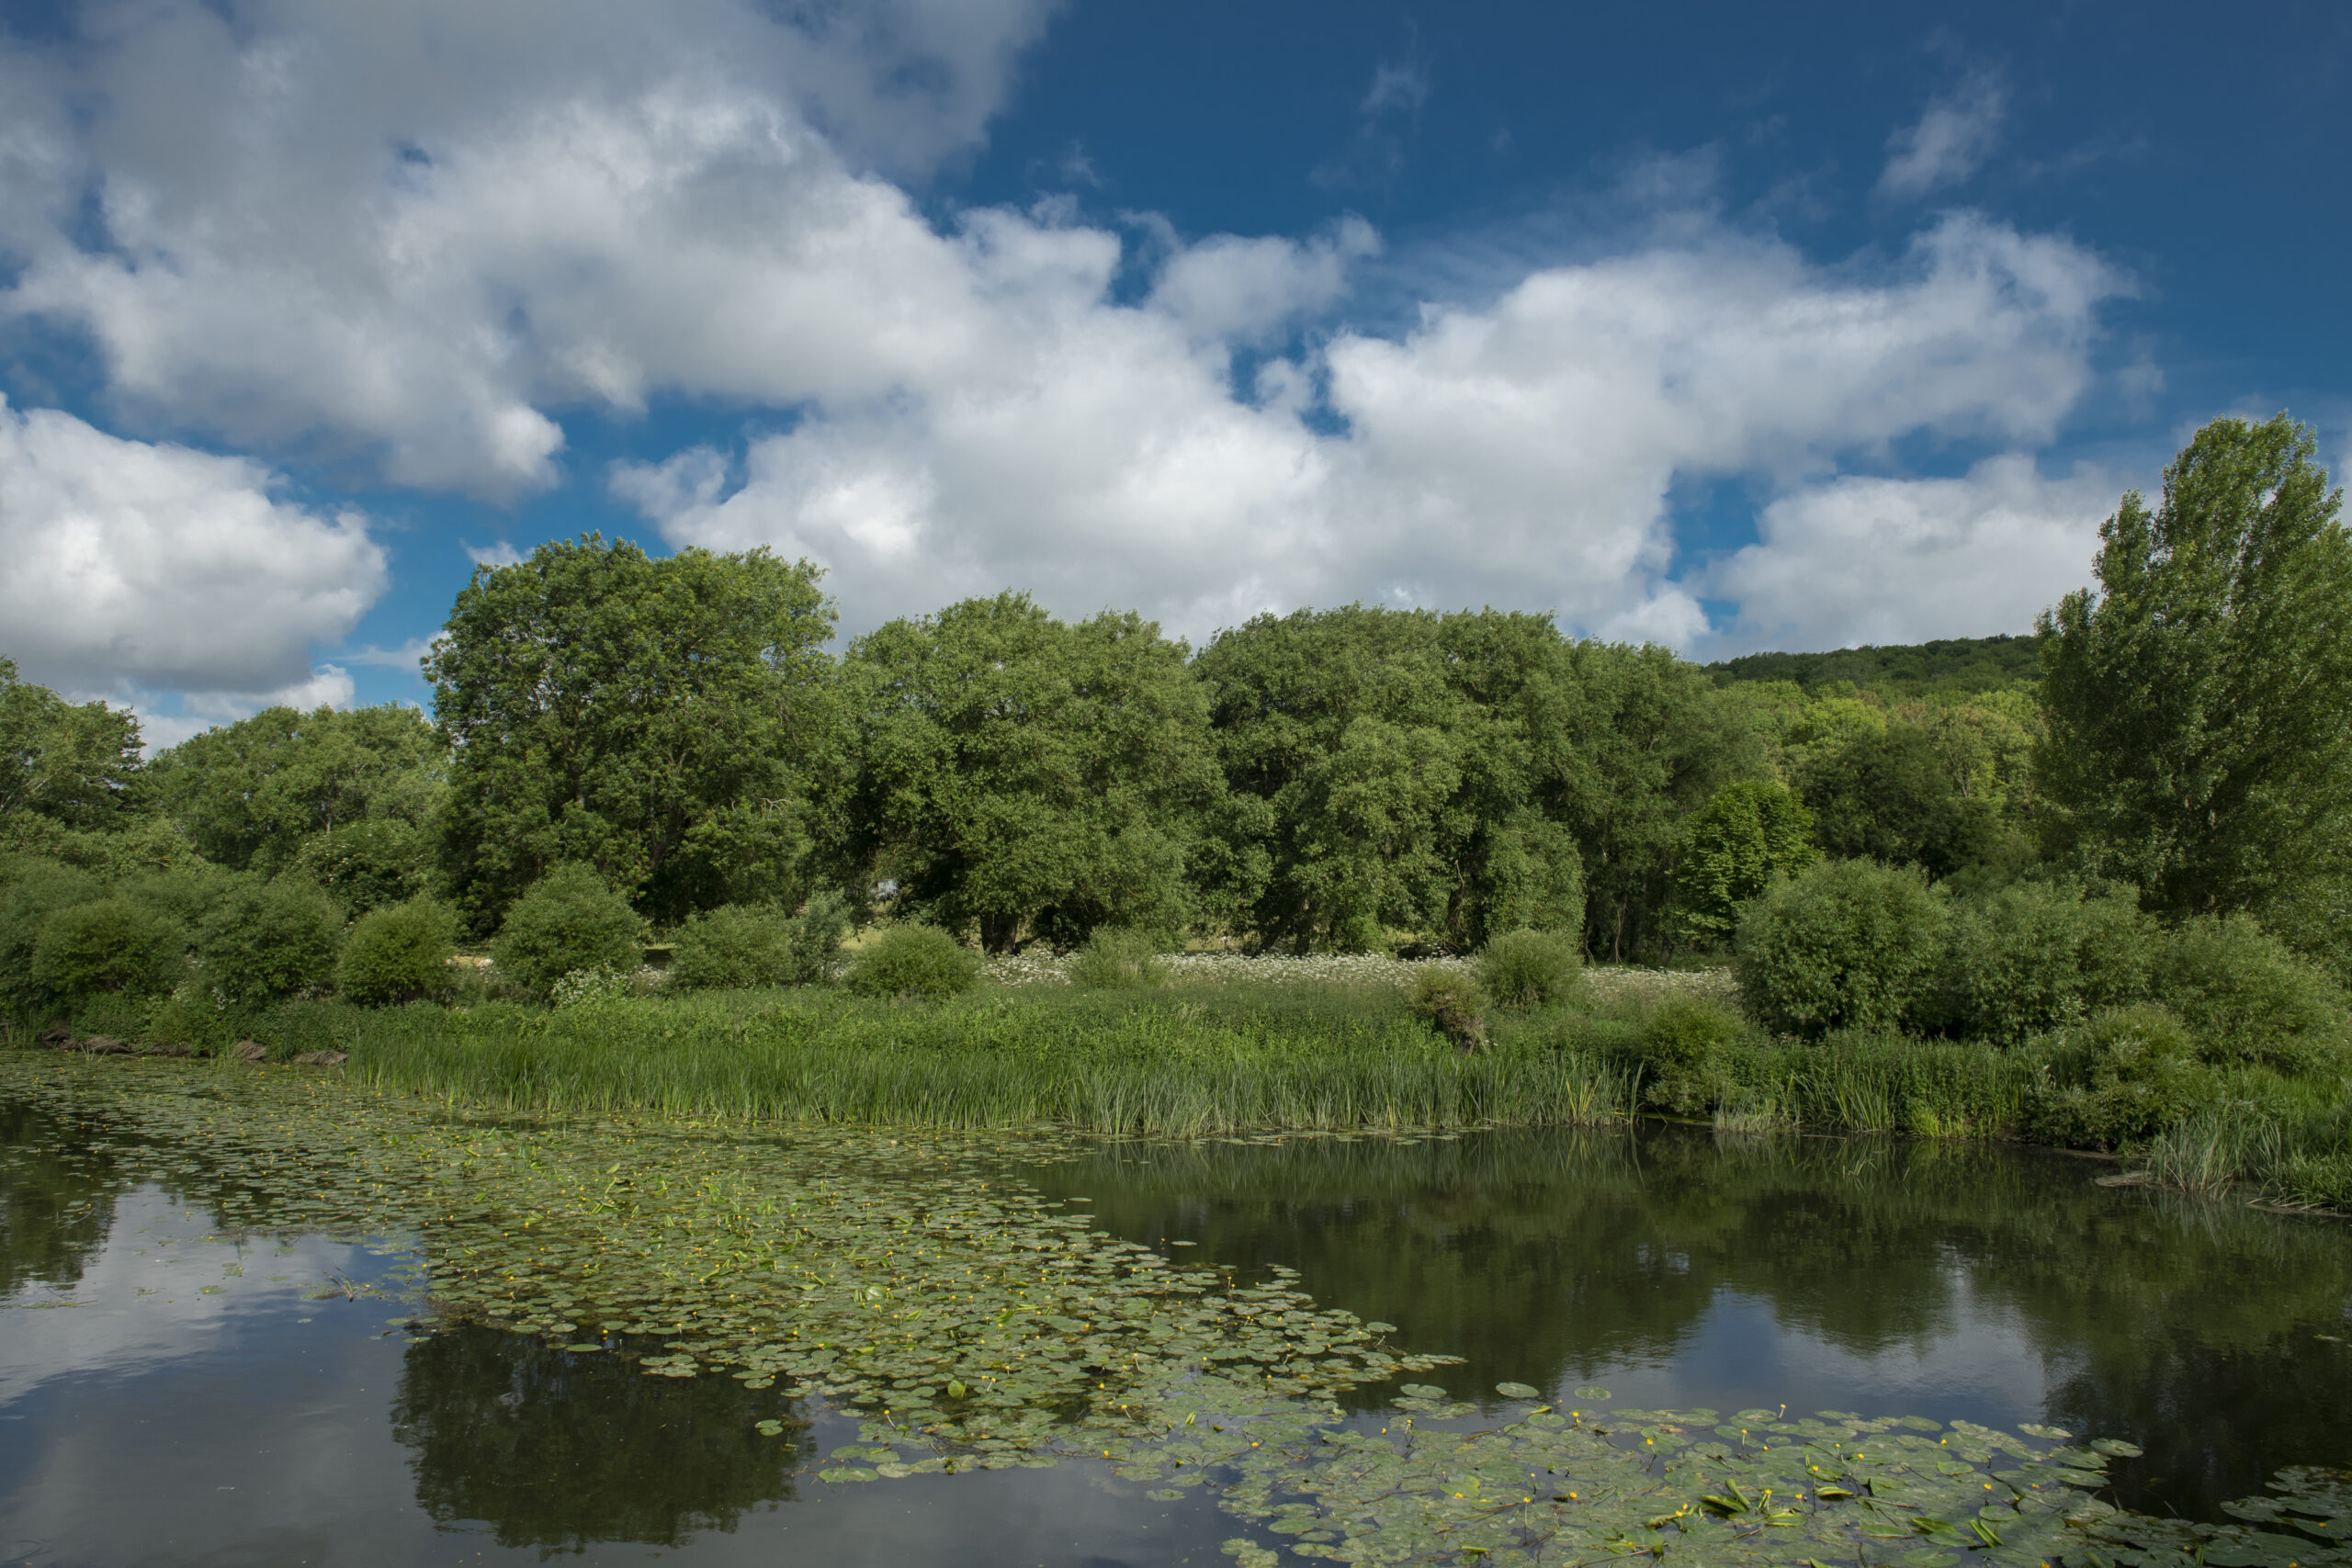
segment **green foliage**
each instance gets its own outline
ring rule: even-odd
[[[1711,947],[1726,945],[1736,931],[1741,909],[1776,877],[1795,873],[1819,855],[1812,841],[1813,814],[1791,790],[1774,780],[1742,780],[1723,787],[1685,821],[1675,863],[1674,882],[1677,908],[1686,933]]]
[[[2165,471],[2162,501],[2153,514],[2133,491],[2102,526],[2097,592],[2077,591],[2041,619],[2049,739],[2040,761],[2043,789],[2064,809],[2082,854],[2098,869],[2140,886],[2145,908],[2167,917],[2253,910],[2301,896],[2312,879],[2344,875],[2342,843],[2352,824],[2352,712],[2342,696],[2352,685],[2352,547],[2309,430],[2281,415],[2259,424],[2225,418],[2204,426]],[[2339,931],[2312,932],[2313,942],[2343,942]]]
[[[2007,1046],[2081,1020],[2096,1010],[2141,999],[2145,994],[2153,937],[2128,889],[2088,897],[2078,886],[2024,882],[1982,897],[1958,900],[1953,908],[1941,981],[1944,1029],[1963,1037]]]
[[[625,897],[613,891],[591,867],[569,862],[546,873],[509,910],[492,949],[494,961],[503,975],[535,993],[545,995],[567,974],[607,968],[631,973],[641,964],[640,922]]]
[[[125,825],[141,767],[141,739],[136,715],[109,708],[104,702],[70,705],[45,687],[21,681],[15,662],[0,657],[0,845],[23,848],[41,828],[84,832],[108,832]]]
[[[1521,1009],[1561,1005],[1574,998],[1580,988],[1582,954],[1576,937],[1557,931],[1517,930],[1494,936],[1479,954],[1476,974],[1487,995],[1503,1007]]]
[[[97,898],[103,890],[100,882],[87,872],[40,857],[14,855],[0,858],[0,999],[17,1016],[28,1016],[48,1004],[48,997],[33,976],[33,953],[54,915],[64,908]]]
[[[1833,855],[1871,858],[1892,865],[1919,865],[1938,879],[2000,853],[1998,812],[1992,799],[1962,790],[1934,735],[1919,725],[1893,723],[1880,735],[1859,735],[1805,763],[1797,784],[1814,816],[1814,839]]]
[[[1748,1015],[1773,1031],[1815,1038],[1840,1028],[1894,1029],[1915,1017],[1931,993],[1947,921],[1946,901],[1916,868],[1889,867],[1863,860],[1821,861],[1792,878],[1774,884],[1751,903],[1737,931],[1736,968]]]
[[[414,707],[388,704],[341,711],[322,706],[307,716],[290,707],[274,707],[234,724],[203,732],[159,754],[146,768],[144,783],[161,813],[178,827],[208,860],[231,868],[274,875],[292,865],[312,835],[334,836],[364,822],[385,820],[416,826],[429,815],[440,795],[444,748],[425,717]]]
[[[2006,636],[1938,640],[1917,645],[1854,648],[1826,653],[1761,652],[1709,664],[1706,672],[1719,683],[1788,682],[1809,690],[1845,682],[1900,700],[1933,691],[1992,692],[2035,682],[2041,674],[2038,637]]]
[[[2194,918],[2165,932],[2156,945],[2149,980],[2153,997],[2179,1015],[2199,1042],[2200,1055],[2210,1062],[2256,1062],[2286,1071],[2306,1070],[2342,1051],[2347,1024],[2345,996],[2331,979],[2294,953],[2247,915]]]
[[[231,1003],[254,1003],[330,987],[343,935],[341,911],[318,887],[299,878],[283,878],[265,884],[248,877],[233,887],[206,915],[198,930],[196,947],[202,983]]]
[[[1703,1115],[1716,1107],[1731,1083],[1730,1055],[1743,1030],[1742,1021],[1723,1007],[1699,998],[1671,997],[1660,1002],[1642,1022],[1636,1035],[1636,1051],[1644,1071],[1642,1094],[1645,1102],[1679,1116]]]
[[[1661,898],[1675,819],[1740,766],[1748,736],[1694,669],[1663,650],[1569,642],[1545,616],[1484,612],[1444,615],[1356,607],[1257,618],[1216,638],[1193,666],[1212,693],[1218,758],[1231,793],[1208,883],[1237,925],[1297,951],[1367,947],[1388,927],[1416,932],[1427,942],[1463,951],[1521,927],[1593,932],[1611,953],[1638,942]]]
[[[1473,1055],[1487,1043],[1487,1033],[1485,1013],[1487,998],[1476,975],[1466,969],[1430,964],[1420,967],[1408,997],[1408,1007],[1429,1023],[1464,1055]]]
[[[1074,945],[1101,925],[1181,929],[1195,913],[1187,870],[1199,847],[1200,823],[1221,792],[1207,739],[1205,694],[1184,668],[1184,648],[1131,612],[1063,624],[1019,593],[956,604],[935,615],[891,622],[853,644],[843,672],[862,740],[854,812],[856,861],[898,882],[905,908],[955,928],[976,924],[988,952],[1007,952],[1029,936]]]
[[[725,903],[798,898],[812,846],[811,797],[831,788],[842,762],[825,645],[835,619],[810,563],[786,564],[763,551],[718,556],[690,547],[665,560],[592,535],[575,542],[550,541],[516,566],[480,569],[458,598],[442,639],[425,661],[442,735],[454,755],[440,849],[464,913],[478,927],[489,925],[550,866],[588,863],[663,920]]]
[[[2037,1135],[2067,1145],[2110,1148],[2144,1139],[2215,1097],[2211,1074],[2199,1063],[2195,1042],[2180,1019],[2161,1005],[2142,1003],[2101,1011],[2068,1037],[2066,1052],[2056,1064],[2061,1085],[2046,1098],[2037,1116]]]
[[[423,897],[372,909],[356,919],[345,940],[338,973],[338,985],[345,999],[363,1006],[395,1005],[437,996],[449,989],[457,928],[457,915],[446,906]]]
[[[1167,983],[1167,968],[1160,959],[1165,944],[1148,933],[1130,930],[1104,927],[1097,929],[1080,951],[1070,975],[1072,983],[1082,987],[1106,989],[1157,987]]]
[[[934,999],[954,996],[969,989],[978,979],[980,957],[945,931],[932,926],[899,924],[884,931],[853,957],[847,978],[848,988],[861,997]]]
[[[134,900],[120,897],[106,897],[60,907],[47,917],[30,954],[29,977],[34,993],[51,1005],[67,1006],[102,993],[135,998],[169,992],[185,976],[186,932],[176,922]]]
[[[363,819],[330,832],[321,832],[302,840],[292,860],[289,874],[309,879],[335,898],[347,914],[355,916],[415,897],[427,891],[431,868],[431,849],[424,830],[395,817]]]
[[[692,917],[677,932],[665,984],[684,989],[800,986],[822,980],[848,924],[846,906],[837,894],[819,894],[798,916],[774,906],[725,906]]]

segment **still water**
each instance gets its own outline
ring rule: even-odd
[[[1296,1269],[1321,1303],[1398,1325],[1400,1342],[1467,1359],[1424,1378],[1469,1399],[1507,1379],[1556,1391],[1603,1383],[1627,1404],[1908,1413],[2008,1427],[2033,1421],[2140,1444],[2146,1456],[2115,1467],[2118,1502],[2204,1519],[2284,1464],[2352,1462],[2352,1226],[2097,1182],[2113,1167],[2036,1151],[1830,1138],[1729,1139],[1656,1126],[1617,1135],[1491,1134],[1441,1139],[1114,1145],[1016,1174],[1100,1229],[1187,1262]],[[467,1563],[503,1559],[793,1563],[1223,1563],[1219,1542],[1257,1534],[1197,1491],[1170,1502],[1092,1462],[837,1485],[815,1475],[856,1424],[808,1405],[780,1439],[752,1429],[775,1407],[725,1377],[648,1378],[629,1362],[479,1327],[417,1332],[401,1255],[314,1237],[229,1235],[191,1193],[129,1181],[30,1108],[0,1104],[0,1564]]]

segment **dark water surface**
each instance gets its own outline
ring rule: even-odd
[[[1447,1139],[1118,1146],[1023,1174],[1103,1229],[1197,1264],[1295,1268],[1322,1303],[1399,1325],[1398,1341],[1468,1359],[1424,1378],[1471,1399],[1505,1379],[1560,1391],[1602,1382],[1623,1403],[1912,1414],[2007,1427],[2036,1421],[2141,1444],[2146,1456],[2116,1468],[2120,1502],[2204,1518],[2284,1464],[2352,1462],[2352,1227],[2095,1182],[2112,1167],[2031,1151],[1823,1138],[1730,1139],[1663,1127],[1614,1135],[1491,1134]],[[0,1105],[0,1564],[465,1563],[505,1558],[786,1563],[1220,1563],[1219,1541],[1251,1534],[1199,1492],[1165,1503],[1093,1463],[831,1485],[814,1473],[856,1425],[813,1408],[780,1440],[753,1431],[755,1396],[727,1377],[648,1378],[628,1361],[481,1328],[412,1333],[400,1255],[313,1238],[227,1238],[187,1195],[124,1181],[30,1111]]]

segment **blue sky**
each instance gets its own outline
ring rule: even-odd
[[[2098,522],[2206,418],[2288,409],[2314,426],[2332,467],[2352,455],[2344,169],[2352,133],[2352,12],[2340,5],[1723,6],[1047,5],[1042,0],[677,1],[142,2],[0,9],[0,653],[63,691],[137,705],[158,742],[274,702],[421,700],[413,660],[473,568],[593,527],[666,550],[766,547],[823,564],[848,634],[970,594],[1023,587],[1062,615],[1136,606],[1195,642],[1261,610],[1349,602],[1549,609],[1579,633],[1666,641],[1695,656],[2025,630],[2034,611],[2084,580]]]

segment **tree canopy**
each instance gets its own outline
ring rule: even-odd
[[[159,754],[146,769],[146,783],[158,807],[212,863],[274,875],[293,863],[309,839],[374,821],[419,826],[432,814],[442,788],[444,748],[430,720],[417,708],[389,704],[339,711],[323,705],[307,715],[288,706],[274,706],[243,720],[200,733]]]
[[[2096,590],[2076,591],[2041,619],[2044,702],[2050,735],[2038,761],[2041,786],[2064,810],[2076,849],[2095,868],[2139,885],[2147,908],[2171,915],[2261,909],[2300,897],[2314,879],[2339,877],[2352,792],[2352,547],[2309,430],[2282,415],[2260,423],[2227,418],[2205,425],[2165,470],[2157,508],[2132,491],[2102,526]]]
[[[855,728],[858,765],[848,814],[853,864],[897,883],[904,906],[952,925],[974,924],[992,952],[1035,936],[1072,945],[1101,925],[1182,929],[1196,912],[1189,877],[1204,817],[1214,808],[1222,785],[1208,746],[1204,694],[1186,670],[1186,649],[1133,613],[1105,613],[1075,624],[1060,622],[1019,592],[962,602],[933,615],[891,622],[853,643],[843,668],[844,700]]]
[[[485,926],[550,867],[579,861],[664,919],[725,902],[790,895],[805,881],[816,830],[811,798],[835,785],[843,760],[826,652],[836,614],[809,562],[786,563],[762,550],[723,556],[691,548],[665,560],[593,535],[544,545],[517,565],[476,570],[425,662],[441,737],[449,750],[450,793],[439,823],[442,863],[469,917]]]

